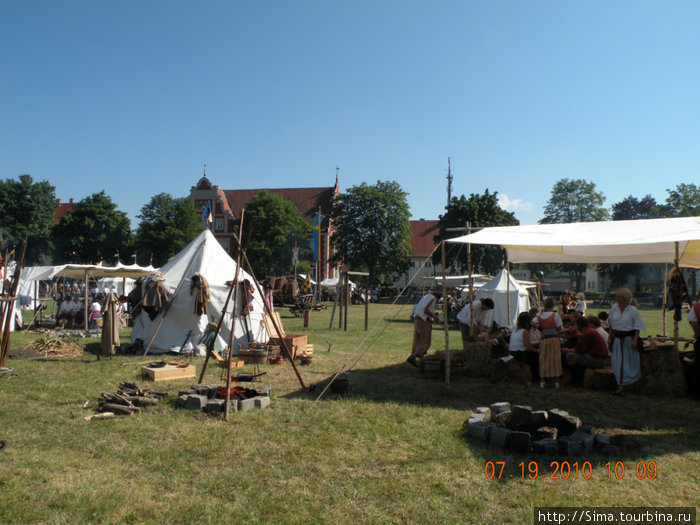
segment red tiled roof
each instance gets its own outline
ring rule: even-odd
[[[59,203],[55,211],[53,219],[54,223],[58,223],[63,216],[67,213],[71,213],[71,215],[74,211],[74,205],[72,202],[66,203]]]
[[[410,220],[411,230],[411,241],[412,251],[411,256],[424,258],[431,254],[435,246],[434,237],[439,234],[438,220]]]
[[[305,219],[310,223],[312,223],[314,215],[320,207],[322,213],[327,219],[335,192],[335,188],[331,187],[321,187],[319,188],[286,188],[268,189],[264,187],[264,190],[272,194],[280,195],[287,200],[293,202]],[[223,190],[227,201],[236,217],[240,216],[240,211],[245,203],[249,201],[258,193],[263,189],[247,189],[245,190]]]

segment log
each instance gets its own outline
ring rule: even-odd
[[[115,413],[113,412],[104,412],[100,413],[84,417],[84,421],[89,421],[95,419],[110,419],[115,417]]]
[[[110,412],[120,413],[128,415],[131,415],[136,412],[140,412],[140,408],[136,407],[131,407],[114,403],[104,403],[100,408],[100,412],[107,412],[112,411]]]

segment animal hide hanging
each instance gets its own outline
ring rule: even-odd
[[[191,279],[190,295],[196,292],[194,306],[194,313],[199,316],[207,314],[207,309],[210,293],[209,285],[205,277],[200,273],[196,273]]]

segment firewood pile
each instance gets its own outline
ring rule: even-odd
[[[26,349],[33,351],[43,357],[79,357],[83,355],[84,351],[84,347],[72,338],[68,337],[61,338],[50,338],[38,339],[27,345]]]
[[[97,417],[104,414],[111,414],[132,415],[140,411],[144,407],[157,405],[168,393],[162,392],[152,391],[148,389],[142,389],[132,382],[121,382],[118,389],[115,393],[101,392]],[[97,419],[106,418],[103,415]],[[96,416],[90,416],[85,420]]]

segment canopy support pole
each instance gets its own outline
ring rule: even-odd
[[[443,305],[442,309],[443,317],[443,325],[445,337],[445,385],[449,387],[450,383],[450,352],[449,343],[448,310],[449,306],[447,298],[446,276],[445,269],[446,264],[445,247],[445,241],[443,240],[441,244],[441,264]]]
[[[674,350],[677,351],[678,349],[678,343],[679,331],[678,322],[676,319],[676,315],[674,315],[674,328],[673,332],[674,346]],[[677,272],[680,277],[681,271],[679,265],[679,244],[677,240],[674,244],[675,246],[674,265]],[[680,308],[680,305],[673,305],[679,308]],[[681,288],[681,299],[682,297],[682,290]],[[681,301],[682,304],[682,298]]]

